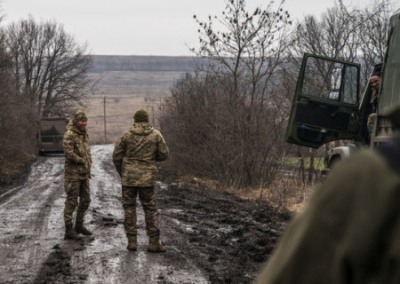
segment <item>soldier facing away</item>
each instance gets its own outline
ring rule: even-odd
[[[78,110],[73,119],[67,124],[67,130],[64,135],[63,142],[63,147],[65,155],[65,190],[67,195],[65,203],[64,214],[64,219],[66,228],[65,239],[71,239],[75,240],[79,239],[79,233],[86,235],[92,235],[92,232],[87,229],[83,224],[85,214],[89,206],[91,200],[90,195],[89,181],[92,162],[87,131],[87,123],[88,119],[84,111]],[[73,227],[72,216],[77,206],[75,229]]]
[[[166,248],[160,244],[157,212],[155,202],[154,186],[157,180],[158,172],[155,162],[166,160],[169,154],[169,150],[161,133],[150,125],[148,114],[144,109],[140,109],[134,115],[134,124],[128,130],[124,132],[115,146],[113,154],[113,161],[116,168],[121,177],[122,191],[122,200],[124,211],[124,226],[128,241],[127,249],[135,251],[137,248],[137,233],[136,200],[138,194],[145,214],[146,229],[149,238],[149,244],[147,250],[150,252],[165,252]]]

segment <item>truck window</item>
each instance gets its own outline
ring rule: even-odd
[[[346,66],[345,69],[345,74],[343,82],[344,82],[343,86],[343,102],[345,103],[352,104],[356,104],[358,101],[358,71],[356,67],[352,66]]]
[[[350,104],[356,104],[358,101],[357,87],[358,81],[358,70],[356,67],[347,65],[339,62],[329,61],[322,59],[313,57],[309,57],[307,60],[301,94],[319,99]]]
[[[291,112],[288,123],[288,127],[286,139],[287,142],[305,146],[317,148],[326,143],[337,140],[357,140],[360,126],[359,119],[359,88],[360,66],[354,63],[346,62],[336,59],[323,57],[306,53],[303,58],[292,104]]]

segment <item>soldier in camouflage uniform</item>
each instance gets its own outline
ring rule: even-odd
[[[90,195],[89,181],[92,162],[89,144],[89,140],[86,127],[88,118],[85,113],[79,110],[67,126],[67,130],[64,135],[63,142],[63,147],[65,155],[65,189],[67,196],[65,203],[64,214],[64,219],[66,228],[65,239],[79,239],[79,233],[86,235],[92,235],[92,232],[87,229],[83,224],[85,214],[89,206],[91,200]],[[73,228],[72,216],[77,206],[75,229]]]
[[[124,132],[115,146],[113,154],[113,161],[116,168],[121,177],[122,189],[122,201],[125,214],[124,228],[128,239],[128,250],[137,250],[136,201],[137,194],[138,195],[145,213],[145,218],[147,233],[150,239],[148,249],[149,252],[165,252],[166,248],[160,244],[159,239],[160,231],[158,227],[158,220],[154,194],[154,186],[157,180],[158,172],[155,162],[166,160],[169,154],[168,148],[161,133],[149,124],[148,114],[145,110],[141,109],[135,113],[134,118],[135,123],[128,130]]]

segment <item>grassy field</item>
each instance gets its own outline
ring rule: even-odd
[[[100,73],[91,73],[90,76],[95,79],[99,79],[99,87],[95,95],[125,95],[148,96],[148,97],[164,95],[168,92],[169,88],[174,82],[177,79],[179,79],[182,73],[173,71],[109,71]]]
[[[85,109],[89,117],[89,128],[90,138],[92,143],[115,143],[121,134],[133,124],[133,114],[140,108],[144,108],[149,111],[150,119],[150,123],[157,127],[158,125],[157,119],[160,101],[169,94],[169,89],[182,74],[178,72],[174,72],[116,71],[111,71],[100,74],[90,74],[93,78],[98,80],[98,87],[94,95],[87,100]],[[105,118],[104,115],[104,97],[106,101]],[[106,123],[106,136],[104,129],[104,120]]]

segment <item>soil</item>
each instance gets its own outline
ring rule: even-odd
[[[222,190],[211,190],[200,185],[178,182],[171,176],[165,177],[156,185],[156,204],[158,209],[162,243],[168,248],[166,254],[153,254],[146,251],[148,239],[145,228],[143,210],[138,205],[138,252],[131,252],[126,249],[127,241],[123,227],[123,212],[121,204],[121,188],[119,179],[111,160],[113,145],[94,145],[92,149],[93,162],[92,177],[90,182],[92,202],[86,217],[87,226],[94,232],[93,236],[84,237],[79,241],[64,240],[63,208],[65,199],[63,175],[64,157],[41,157],[33,164],[30,172],[25,181],[0,187],[0,283],[252,283],[267,260],[284,228],[290,215],[280,213],[266,203],[256,203],[239,198]]]

